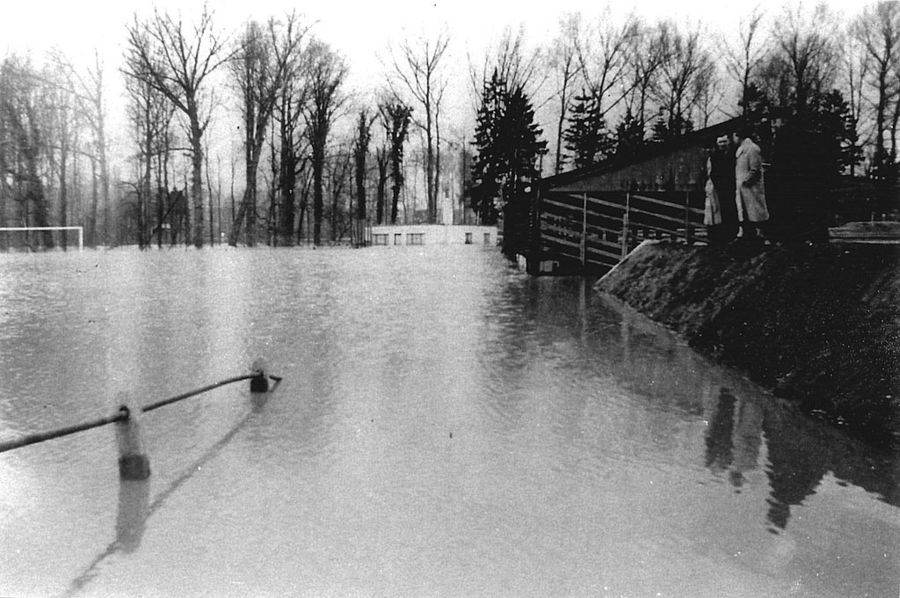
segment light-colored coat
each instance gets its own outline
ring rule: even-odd
[[[704,225],[708,226],[721,224],[722,220],[720,199],[711,178],[707,178],[705,189]],[[708,176],[712,174],[712,159],[707,159],[707,172]],[[726,194],[726,201],[728,196]]]
[[[735,167],[736,183],[736,204],[739,221],[743,221],[746,213],[746,219],[751,222],[762,222],[769,219],[765,195],[761,151],[758,145],[749,138],[745,138],[737,150]]]

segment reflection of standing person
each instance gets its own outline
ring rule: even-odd
[[[762,437],[763,415],[760,405],[754,399],[743,399],[739,402],[734,433],[734,448],[735,456],[730,477],[732,484],[737,487],[742,485],[744,472],[753,470],[757,467]]]
[[[709,157],[707,164],[708,181],[707,186],[706,208],[704,218],[704,223],[707,227],[707,237],[710,245],[718,246],[727,244],[733,239],[737,231],[737,213],[735,204],[730,200],[736,190],[735,167],[735,154],[734,149],[727,135],[723,135],[716,139],[716,147]]]
[[[714,472],[720,472],[730,467],[733,457],[733,436],[735,397],[728,388],[721,388],[720,393],[709,421],[709,426],[706,437],[706,465]]]
[[[737,216],[742,226],[741,234],[749,240],[756,240],[759,236],[758,226],[769,219],[764,187],[761,151],[759,147],[750,137],[750,130],[743,128],[734,135],[735,142],[739,144],[736,152],[735,165],[736,191],[735,197],[736,201]]]

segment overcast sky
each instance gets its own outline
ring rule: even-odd
[[[377,91],[385,70],[380,59],[387,58],[387,42],[445,31],[451,38],[447,59],[452,81],[457,87],[457,111],[471,112],[460,97],[468,91],[467,70],[470,58],[480,65],[486,49],[496,42],[507,28],[523,26],[528,43],[545,46],[557,35],[559,18],[566,12],[582,12],[588,22],[608,5],[598,0],[521,0],[517,2],[497,2],[489,0],[366,0],[318,0],[314,2],[287,2],[283,0],[231,0],[227,2],[208,1],[216,30],[232,36],[249,17],[263,20],[293,10],[315,23],[314,33],[345,55],[350,67],[349,89],[364,97]],[[201,12],[204,0],[158,0],[154,3],[140,0],[9,0],[4,7],[0,27],[0,55],[29,53],[38,65],[50,47],[61,49],[76,66],[89,64],[96,49],[104,59],[108,81],[121,87],[120,69],[126,31],[135,14],[142,18],[152,15],[153,5],[191,22]],[[736,32],[741,18],[753,10],[753,0],[621,0],[608,3],[614,17],[621,19],[630,11],[649,19],[670,18],[690,28],[702,22],[711,33]],[[828,0],[824,3],[847,15],[856,15],[864,4],[858,0]],[[124,117],[121,93],[108,95],[112,122]],[[757,4],[772,17],[780,13],[783,1],[762,0]],[[464,130],[475,116],[467,114],[452,119]]]
[[[293,9],[318,22],[316,29],[323,38],[344,53],[355,68],[361,68],[372,60],[375,53],[383,51],[387,40],[445,26],[454,41],[455,50],[464,60],[466,51],[478,52],[508,26],[523,24],[530,39],[537,43],[551,39],[556,32],[558,19],[564,12],[581,11],[587,15],[599,13],[605,3],[594,0],[569,0],[498,2],[487,0],[382,0],[374,1],[344,0],[318,0],[314,2],[287,2],[283,0],[261,0],[218,2],[213,0],[207,3],[215,15],[215,22],[222,31],[233,31],[249,16],[262,19]],[[0,50],[21,52],[29,48],[38,53],[55,45],[73,56],[89,56],[96,47],[113,63],[120,58],[126,25],[135,14],[149,15],[154,5],[174,13],[181,12],[187,21],[199,13],[203,0],[158,0],[154,3],[143,0],[12,0],[6,3],[0,23]],[[620,17],[630,10],[647,17],[670,17],[689,25],[701,20],[712,30],[725,31],[735,28],[741,16],[746,15],[755,4],[750,0],[620,0],[609,4]],[[862,3],[858,0],[827,0],[826,5],[855,14]],[[780,1],[762,0],[758,4],[772,14],[784,4]]]

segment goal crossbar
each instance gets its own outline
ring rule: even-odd
[[[47,227],[0,227],[0,232],[27,231],[51,231],[55,230],[60,231],[67,231],[69,230],[78,232],[78,247],[79,251],[83,251],[83,226],[49,226]]]

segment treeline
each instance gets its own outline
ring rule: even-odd
[[[495,223],[534,178],[636,154],[649,143],[663,142],[740,114],[763,125],[786,117],[779,143],[765,137],[772,127],[759,126],[761,141],[769,156],[800,176],[779,184],[808,186],[810,201],[818,201],[843,173],[869,177],[879,189],[879,210],[896,209],[897,134],[900,123],[900,3],[892,1],[867,5],[853,19],[841,21],[825,7],[748,13],[735,31],[710,32],[701,25],[572,13],[561,18],[557,38],[545,48],[529,47],[523,34],[507,33],[469,72],[475,130],[452,118],[448,105],[450,36],[445,33],[388,46],[383,86],[365,98],[346,89],[350,65],[296,13],[248,24],[224,37],[206,9],[190,24],[159,10],[127,25],[125,54],[113,72],[98,59],[88,68],[75,67],[57,52],[40,65],[18,55],[8,55],[0,66],[0,226],[84,226],[86,245],[156,245],[217,243],[288,245],[362,240],[366,223],[436,221],[454,198],[455,217]],[[128,100],[127,160],[110,160],[106,77],[124,77]],[[222,164],[222,139],[209,140],[213,118],[239,122],[240,142]],[[31,243],[53,245],[50,234],[32,237]]]
[[[43,227],[76,225],[85,227],[86,244],[94,245],[110,237],[110,177],[104,107],[103,66],[99,59],[89,68],[79,71],[57,52],[51,56],[45,66],[37,68],[27,58],[8,56],[0,65],[0,227],[21,226]],[[33,241],[51,248],[57,241],[49,231],[39,232]],[[64,235],[59,242],[67,243]]]

